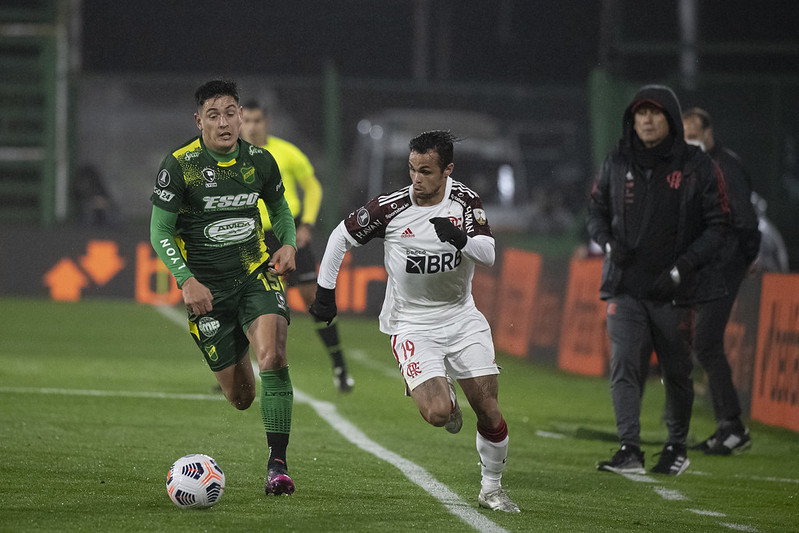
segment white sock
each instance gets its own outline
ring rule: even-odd
[[[501,479],[505,466],[508,451],[509,437],[506,436],[502,441],[498,442],[490,441],[477,432],[476,444],[477,450],[480,457],[482,478],[481,483],[484,492],[490,492],[501,488]]]

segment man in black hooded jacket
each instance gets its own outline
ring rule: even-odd
[[[640,407],[650,354],[655,350],[662,371],[666,394],[665,420],[669,438],[652,473],[679,475],[689,466],[686,447],[693,400],[693,392],[690,338],[691,304],[720,297],[727,292],[714,259],[724,243],[729,224],[729,209],[722,172],[700,148],[685,143],[679,102],[672,90],[665,86],[647,85],[638,91],[623,115],[623,135],[617,146],[605,159],[591,194],[588,221],[589,235],[605,250],[600,297],[607,302],[607,328],[611,343],[610,382],[620,448],[610,460],[598,463],[599,470],[627,473],[644,473],[644,455],[640,448]]]

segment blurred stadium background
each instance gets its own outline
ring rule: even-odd
[[[193,91],[204,80],[221,76],[238,80],[243,100],[258,99],[271,109],[274,133],[295,143],[308,154],[325,189],[315,246],[322,249],[328,231],[347,213],[372,196],[406,182],[407,139],[425,129],[448,128],[466,139],[456,150],[456,173],[484,198],[503,256],[496,268],[475,278],[475,299],[492,322],[499,348],[520,357],[563,365],[563,350],[595,358],[595,374],[604,371],[602,310],[592,283],[571,291],[578,274],[569,260],[586,239],[583,227],[587,195],[595,169],[620,135],[620,115],[638,85],[656,82],[673,86],[685,107],[699,105],[713,113],[717,138],[741,155],[772,222],[784,238],[792,271],[799,267],[799,90],[799,3],[793,0],[702,2],[695,0],[496,0],[398,0],[175,2],[117,2],[109,0],[2,0],[0,12],[0,295],[74,300],[92,296],[133,298],[145,303],[175,303],[176,292],[148,244],[149,197],[158,165],[170,148],[195,135]],[[748,407],[758,342],[772,342],[795,363],[797,326],[790,297],[762,316],[760,277],[746,282],[727,332],[738,385]],[[381,302],[380,250],[375,248],[353,262],[352,298],[339,306],[345,311],[374,315]],[[795,385],[771,395],[786,404],[798,428]],[[770,297],[790,296],[782,281],[768,285]],[[777,381],[794,367],[780,363]],[[579,280],[597,281],[589,266]],[[583,332],[573,339],[565,329],[571,325]]]
[[[694,0],[434,1],[429,0],[246,2],[130,2],[101,0],[6,0],[0,3],[0,193],[2,225],[21,222],[51,226],[80,222],[87,196],[98,191],[110,200],[109,222],[138,227],[149,215],[148,197],[154,171],[167,150],[197,132],[191,118],[193,88],[212,75],[239,79],[243,98],[258,98],[274,111],[274,133],[296,143],[309,154],[325,187],[326,198],[321,227],[328,228],[381,185],[368,182],[381,173],[389,180],[403,180],[404,166],[391,165],[391,150],[404,149],[405,137],[423,128],[447,126],[467,137],[461,169],[480,194],[503,209],[494,210],[496,228],[529,235],[553,235],[571,243],[581,238],[586,192],[599,161],[619,135],[619,112],[640,83],[661,81],[676,88],[684,106],[701,105],[715,115],[719,139],[740,153],[788,246],[792,268],[799,268],[799,226],[792,222],[799,203],[799,36],[799,6],[791,0],[704,2]]]

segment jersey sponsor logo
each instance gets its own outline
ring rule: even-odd
[[[249,155],[251,156],[255,154],[260,154],[264,153],[264,150],[258,147],[251,145],[249,148]]]
[[[251,193],[243,193],[236,195],[212,196],[207,196],[203,197],[206,210],[212,210],[220,208],[235,207],[256,206],[260,195],[256,192]]]
[[[154,194],[161,200],[165,202],[170,202],[174,198],[175,194],[166,190],[159,189],[158,187],[154,187]]]
[[[207,226],[204,231],[206,237],[213,241],[223,243],[233,243],[245,241],[255,233],[255,220],[251,218],[245,218],[233,218],[222,220]]]
[[[244,167],[239,170],[243,178],[244,182],[249,184],[253,182],[255,177],[255,167]]]
[[[675,170],[667,176],[667,181],[669,185],[672,189],[679,189],[682,179],[682,172],[678,170]]]
[[[476,222],[481,225],[485,225],[487,222],[486,214],[484,210],[482,209],[474,209],[473,211],[474,217]]]
[[[192,159],[199,157],[201,153],[199,149],[198,149],[194,151],[187,152],[183,155],[185,161],[189,161]]]
[[[205,187],[208,188],[217,187],[216,178],[214,169],[208,168],[202,169],[202,174],[204,178],[205,183]]]
[[[401,235],[402,238],[411,238],[415,237],[415,236],[411,229],[409,227],[405,229]]]
[[[278,305],[281,309],[286,310],[287,308],[287,302],[285,296],[280,292],[276,292],[275,295],[276,300]]]
[[[383,223],[379,220],[374,220],[371,224],[367,226],[362,230],[358,231],[353,234],[356,239],[362,239],[366,237],[374,231],[379,227],[383,226]]]
[[[171,178],[169,173],[167,169],[162,169],[159,173],[157,177],[157,183],[161,188],[165,188],[170,184]]]
[[[200,318],[198,322],[198,328],[201,333],[207,337],[211,337],[216,334],[220,327],[220,324],[218,320],[214,318],[208,316]]]
[[[283,182],[282,177],[281,179],[275,187],[275,191],[278,192],[280,191],[283,186]]]
[[[410,255],[406,257],[406,273],[413,274],[434,274],[453,270],[460,265],[462,258],[462,252],[458,251],[454,253],[446,252],[440,255]]]
[[[358,224],[362,227],[366,227],[369,223],[371,219],[370,215],[367,209],[361,207],[357,212],[356,216]]]

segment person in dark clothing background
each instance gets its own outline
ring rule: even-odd
[[[757,215],[751,202],[752,183],[738,156],[715,140],[711,116],[703,109],[694,107],[685,111],[682,116],[686,142],[697,143],[719,166],[725,178],[730,206],[732,229],[720,255],[721,269],[727,289],[726,295],[711,301],[700,303],[695,306],[694,327],[694,354],[706,373],[717,426],[715,433],[697,446],[708,455],[728,455],[741,452],[751,447],[751,438],[741,419],[742,409],[732,378],[731,368],[725,355],[724,334],[738,290],[750,267],[757,258],[761,240]]]
[[[640,407],[650,356],[654,348],[661,368],[666,397],[665,417],[668,438],[651,473],[679,475],[688,467],[687,442],[693,399],[690,335],[691,304],[716,299],[726,292],[714,258],[723,246],[729,226],[729,213],[723,176],[711,159],[697,147],[685,143],[679,100],[670,88],[658,85],[648,85],[640,88],[623,114],[621,138],[617,146],[605,159],[591,193],[587,226],[590,236],[605,250],[600,297],[607,301],[606,320],[611,344],[610,385],[620,447],[611,459],[597,464],[599,470],[623,473],[644,473],[644,454],[640,447]]]

